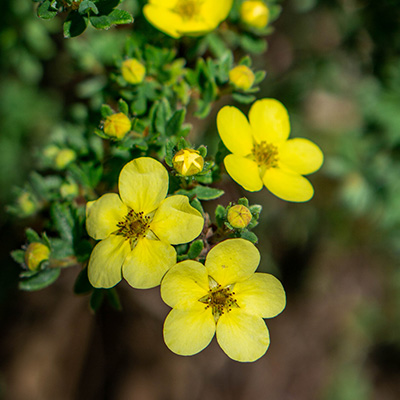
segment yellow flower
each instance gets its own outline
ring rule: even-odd
[[[180,174],[184,176],[191,176],[199,173],[203,170],[204,164],[204,160],[199,151],[191,149],[182,149],[177,152],[173,158],[172,162],[175,170]]]
[[[255,361],[267,351],[269,344],[269,332],[262,318],[274,317],[284,309],[286,301],[284,291],[280,282],[270,274],[254,273],[260,261],[260,255],[256,247],[250,242],[243,239],[229,239],[213,247],[208,254],[204,265],[192,260],[180,262],[170,269],[161,283],[161,295],[165,303],[173,308],[168,315],[164,324],[164,339],[167,346],[174,352],[180,355],[193,355],[204,349],[211,341],[215,333],[218,343],[226,354],[234,360],[244,362]]]
[[[244,22],[253,27],[261,29],[266,27],[268,23],[269,17],[269,10],[263,1],[257,0],[246,0],[241,4],[240,13],[241,18]]]
[[[190,205],[186,196],[178,195],[166,198],[169,182],[167,171],[161,163],[149,157],[143,157],[134,160],[125,165],[119,176],[119,195],[115,193],[105,194],[95,201],[89,202],[86,209],[86,227],[89,235],[96,240],[102,240],[94,248],[89,261],[88,274],[91,284],[98,288],[109,288],[115,285],[124,277],[133,288],[149,288],[157,286],[168,269],[176,263],[176,252],[173,245],[189,242],[196,238],[202,231],[204,220],[199,212]]]
[[[138,84],[142,82],[144,78],[146,73],[146,67],[135,58],[131,58],[124,61],[122,64],[121,70],[123,78],[129,83],[134,84]]]
[[[30,243],[25,253],[25,263],[29,270],[34,271],[38,270],[42,262],[48,260],[50,255],[50,249],[45,245],[39,242]]]
[[[131,122],[129,118],[123,113],[117,113],[109,116],[105,120],[103,129],[105,134],[112,138],[118,139],[122,139],[131,129]]]
[[[227,17],[232,6],[233,0],[151,0],[144,6],[143,12],[148,21],[158,29],[175,38],[179,38],[186,35],[191,36],[196,36],[201,35],[213,30]]]
[[[245,206],[241,204],[237,204],[229,208],[227,215],[227,218],[229,223],[233,228],[242,229],[247,227],[250,223],[252,219],[252,215],[249,209]]]
[[[254,82],[255,78],[253,71],[248,67],[244,65],[238,65],[229,71],[229,82],[239,89],[246,90],[250,89]]]
[[[249,113],[249,120],[237,108],[230,106],[222,107],[217,116],[217,125],[220,137],[227,148],[233,153],[224,158],[224,163],[228,174],[239,184],[249,191],[260,191],[264,184],[268,190],[281,199],[296,202],[302,202],[310,200],[313,196],[314,190],[310,182],[303,176],[317,171],[323,163],[323,154],[317,145],[307,139],[299,138],[288,139],[290,131],[289,117],[286,109],[280,102],[274,99],[262,99],[253,104]]]

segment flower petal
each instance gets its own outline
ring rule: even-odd
[[[176,263],[176,250],[170,245],[161,241],[144,238],[138,240],[137,244],[126,259],[123,265],[123,276],[132,287],[144,289],[147,288],[151,288],[159,285],[163,276],[168,269]]]
[[[170,9],[173,9],[176,5],[179,0],[149,0],[148,3],[149,4],[158,6]]]
[[[101,240],[106,238],[118,229],[117,224],[124,219],[128,212],[128,209],[117,194],[113,193],[102,195],[99,199],[87,203],[86,208],[86,228],[89,236],[97,240]]]
[[[245,189],[249,191],[258,191],[262,189],[263,185],[257,164],[253,161],[247,158],[233,154],[231,154],[225,157],[224,162],[225,167],[228,173],[232,178],[234,180]]]
[[[228,356],[234,360],[242,362],[251,362],[256,360],[263,356],[267,350],[270,342],[268,329],[262,318],[248,314],[239,309],[232,309],[231,311],[222,315],[218,321],[216,329],[217,340],[222,349]]]
[[[205,0],[202,5],[201,13],[209,20],[211,24],[214,28],[222,21],[226,19],[232,7],[233,0],[220,0],[216,2],[215,0]]]
[[[179,15],[164,7],[156,5],[151,4],[146,4],[143,8],[143,13],[146,18],[152,25],[158,29],[174,38],[179,38],[181,35],[177,32],[177,27],[180,27],[182,20]]]
[[[237,155],[245,156],[251,153],[253,146],[253,139],[252,130],[246,117],[238,108],[231,106],[225,106],[218,112],[217,119],[217,128],[222,141],[231,152]]]
[[[279,162],[283,164],[290,169],[302,175],[310,174],[318,170],[321,166],[323,162],[323,153],[317,145],[307,139],[301,138],[296,138],[285,141],[279,149]]]
[[[171,307],[182,308],[192,307],[193,303],[198,303],[200,298],[204,297],[208,293],[209,287],[207,270],[201,263],[191,260],[185,260],[172,267],[165,275],[161,283],[161,296],[164,302]]]
[[[97,288],[109,288],[114,286],[121,280],[122,276],[121,272],[124,261],[130,252],[129,242],[121,236],[111,235],[109,237],[103,240],[96,245],[91,254],[88,266],[88,277],[91,285]]]
[[[169,181],[167,169],[158,161],[149,157],[142,157],[134,160],[125,165],[120,174],[119,179],[119,190],[122,201],[136,212],[142,211],[146,214],[156,209],[167,194]]]
[[[284,170],[280,168],[270,168],[264,173],[263,181],[268,190],[276,196],[286,201],[299,202],[304,202],[310,200],[313,196],[314,190],[310,182],[302,176],[289,170]]]
[[[235,298],[239,307],[249,314],[255,315],[264,318],[271,318],[282,312],[286,304],[286,298],[284,290],[280,281],[270,274],[262,273],[256,273],[246,280],[239,282],[234,286]]]
[[[260,262],[260,255],[258,250],[250,241],[239,238],[235,239],[228,239],[218,244],[210,250],[206,258],[205,265],[210,276],[220,285],[225,286],[247,279],[253,274]]]
[[[169,349],[175,353],[181,355],[192,355],[197,353],[204,349],[211,341],[215,333],[215,323],[214,318],[210,309],[206,309],[204,304],[198,303],[188,310],[172,309],[165,320],[163,330],[164,340]]]
[[[288,113],[282,103],[274,99],[262,99],[255,102],[252,106],[249,112],[249,116],[250,124],[254,132],[254,136],[258,143],[264,141],[268,143],[277,144],[284,141],[289,137],[290,131],[290,125]]]
[[[202,231],[204,224],[204,219],[199,211],[198,211],[190,205],[187,196],[175,195],[165,199],[158,208],[151,223],[150,228],[159,239],[174,245],[189,242],[195,239]]]

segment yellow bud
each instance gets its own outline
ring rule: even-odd
[[[69,164],[76,159],[76,152],[71,149],[61,149],[57,154],[55,158],[55,164],[58,169],[63,169]]]
[[[227,216],[228,221],[233,228],[240,228],[240,229],[244,228],[248,226],[252,219],[252,215],[250,211],[246,206],[239,204],[237,204],[229,208]]]
[[[240,13],[241,19],[247,24],[256,28],[262,29],[266,27],[268,23],[269,17],[269,9],[263,1],[257,0],[246,0],[241,4]]]
[[[182,149],[177,152],[173,158],[172,162],[175,169],[178,173],[184,176],[189,176],[194,175],[202,171],[204,166],[204,158],[200,155],[199,151],[191,149]]]
[[[104,123],[104,127],[103,129],[105,134],[113,138],[122,139],[131,129],[131,122],[129,118],[123,113],[117,113],[107,117]]]
[[[29,216],[33,214],[36,210],[37,208],[37,204],[34,200],[30,193],[25,192],[20,195],[17,200],[17,203],[21,212],[22,212],[22,216]]]
[[[240,89],[244,90],[248,90],[253,85],[255,78],[253,71],[248,67],[244,65],[239,65],[231,69],[229,73],[229,79],[231,84]]]
[[[63,198],[67,198],[74,197],[78,196],[79,192],[79,188],[77,184],[74,182],[65,182],[67,183],[63,183],[60,188],[60,193]]]
[[[44,149],[43,153],[44,157],[50,160],[53,160],[56,156],[58,153],[60,149],[57,146],[53,145],[49,145]]]
[[[134,84],[138,84],[142,82],[144,78],[146,73],[146,69],[144,65],[140,63],[137,59],[133,58],[124,61],[121,68],[122,75],[125,80],[129,83]]]
[[[42,243],[38,242],[30,243],[25,253],[25,263],[28,268],[32,271],[36,271],[39,267],[42,262],[48,260],[50,255],[50,249]]]

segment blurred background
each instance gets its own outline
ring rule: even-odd
[[[72,288],[80,267],[66,269],[55,284],[38,292],[26,293],[17,290],[19,267],[9,256],[10,251],[25,243],[24,227],[44,230],[43,221],[29,214],[29,208],[36,200],[24,197],[24,186],[33,169],[40,165],[44,147],[50,138],[59,134],[55,128],[63,121],[84,119],[85,108],[98,107],[96,93],[102,88],[105,73],[112,68],[115,54],[122,48],[127,28],[98,32],[91,28],[79,38],[63,40],[61,20],[38,20],[31,1],[15,0],[2,6],[0,41],[0,224],[1,228],[0,303],[0,399],[11,400],[131,400],[242,399],[299,400],[399,400],[400,393],[400,2],[396,0],[285,0],[280,18],[274,24],[274,33],[268,37],[268,52],[253,58],[255,67],[268,70],[257,98],[275,97],[285,104],[291,117],[292,135],[310,139],[319,144],[325,154],[325,162],[321,170],[310,177],[315,189],[315,197],[307,204],[290,204],[275,198],[264,189],[257,193],[245,192],[226,175],[219,186],[227,192],[219,201],[224,205],[245,195],[253,203],[264,205],[260,223],[256,230],[262,255],[260,270],[272,273],[281,279],[287,293],[287,308],[281,315],[267,322],[272,342],[266,355],[253,364],[239,364],[227,358],[214,341],[207,349],[194,357],[180,357],[170,352],[162,341],[162,323],[169,309],[161,301],[158,288],[144,291],[132,289],[122,282],[118,287],[124,311],[118,312],[104,305],[95,316],[89,311],[88,296],[74,296]],[[206,143],[212,150],[218,142],[215,121],[217,107],[207,120],[190,120],[197,128],[191,137],[197,144]],[[17,199],[27,215],[18,219],[4,209]],[[136,1],[125,1],[125,9],[135,9]],[[218,202],[206,205],[211,215]]]

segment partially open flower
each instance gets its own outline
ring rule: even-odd
[[[266,27],[268,23],[269,17],[269,9],[263,1],[257,0],[246,0],[241,4],[240,13],[241,19],[247,24],[256,28],[262,29]]]
[[[239,65],[230,70],[229,75],[229,80],[231,84],[240,89],[245,90],[250,89],[254,82],[255,78],[253,71],[248,67],[244,65]]]
[[[38,270],[42,262],[48,260],[50,255],[50,249],[45,245],[39,242],[30,243],[25,253],[25,263],[29,270],[34,271]]]
[[[109,116],[105,119],[103,130],[105,134],[112,138],[118,139],[122,139],[131,129],[131,122],[129,118],[123,113],[117,113]]]
[[[245,206],[241,204],[237,204],[229,208],[227,215],[227,218],[229,223],[233,228],[242,229],[247,227],[250,223],[252,219],[252,215],[249,209]]]
[[[191,176],[196,174],[202,171],[204,166],[204,158],[200,155],[199,151],[191,149],[182,149],[177,152],[173,158],[172,162],[175,170],[180,174],[184,176]]]
[[[146,67],[135,58],[131,58],[124,61],[121,68],[122,75],[125,80],[129,83],[134,84],[138,84],[142,82],[144,78],[146,73]]]

